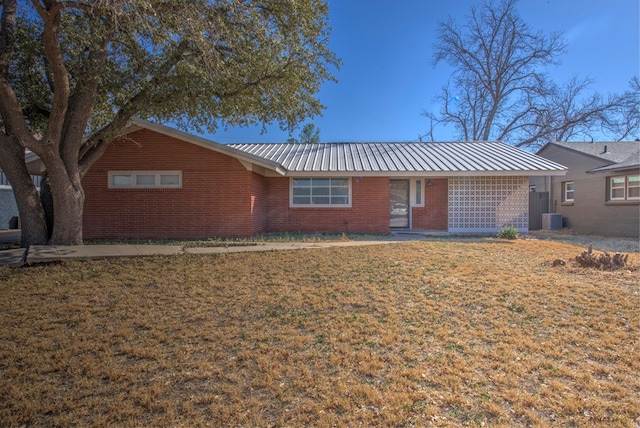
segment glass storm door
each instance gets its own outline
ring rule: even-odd
[[[409,210],[410,180],[390,180],[390,227],[395,228],[409,228]]]

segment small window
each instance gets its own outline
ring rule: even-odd
[[[416,207],[424,207],[425,202],[424,197],[424,191],[425,187],[423,179],[411,179],[410,182],[410,202],[411,206]]]
[[[155,186],[155,175],[151,174],[137,174],[136,177],[136,186]]]
[[[132,185],[132,178],[133,176],[129,174],[123,175],[125,174],[113,174],[110,178],[110,187],[131,187]]]
[[[180,184],[180,174],[160,174],[160,185],[163,186],[179,186]]]
[[[423,205],[422,192],[422,181],[423,180],[419,179],[415,181],[415,205],[417,206],[421,206]]]
[[[130,172],[109,172],[109,188],[181,188],[181,177],[182,173],[178,171],[154,172],[144,171]]]
[[[574,183],[575,182],[572,181],[568,182],[564,182],[563,185],[563,201],[566,202],[573,202],[574,200]]]
[[[350,206],[351,182],[349,178],[293,178],[291,188],[291,206],[342,206],[346,207]]]

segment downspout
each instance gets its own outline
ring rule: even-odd
[[[545,181],[548,181],[548,183],[546,183],[547,187],[547,190],[549,194],[548,203],[548,213],[552,213],[552,196],[551,181],[551,177],[550,175],[545,177]]]

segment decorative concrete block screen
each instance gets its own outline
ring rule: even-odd
[[[448,226],[449,232],[457,233],[476,232],[496,232],[506,226],[514,226],[522,233],[528,232],[528,177],[510,176],[508,177],[453,177],[448,179]]]

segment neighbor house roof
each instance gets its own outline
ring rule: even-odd
[[[612,164],[597,168],[591,170],[590,172],[594,172],[617,171],[638,168],[640,168],[640,150],[638,150],[628,157],[628,158],[621,162]]]
[[[640,149],[640,142],[553,142],[547,144],[538,151],[538,155],[550,146],[556,146],[565,148],[574,151],[589,155],[593,157],[614,163],[623,162]]]
[[[593,169],[587,172],[599,172],[620,170],[636,168],[640,167],[640,141],[629,141],[625,142],[617,141],[614,142],[558,142],[548,143],[537,152],[539,154],[551,147],[556,146],[571,151],[586,155],[593,158],[606,162],[606,164]]]
[[[247,144],[231,144],[232,148],[281,165],[287,171],[287,175],[295,175],[313,173],[338,173],[372,175],[388,174],[399,175],[414,175],[427,173],[431,175],[564,175],[566,167],[501,142],[440,142],[438,143],[321,143],[309,144],[293,143],[271,144],[267,143]]]

